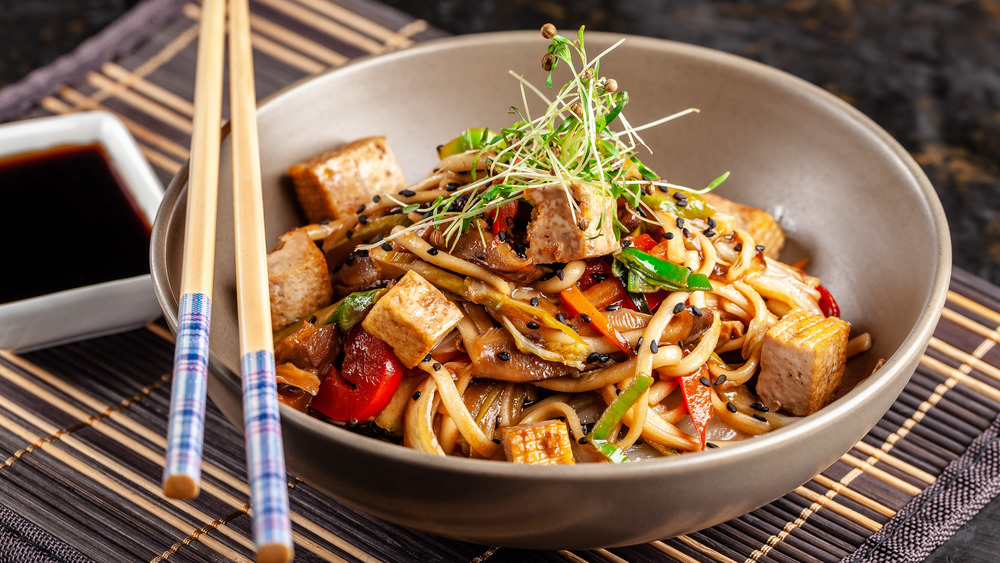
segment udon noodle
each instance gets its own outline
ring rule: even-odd
[[[539,463],[616,462],[713,448],[772,430],[823,407],[838,389],[847,357],[869,348],[867,334],[848,341],[849,324],[839,319],[838,305],[816,277],[778,259],[785,235],[771,215],[710,193],[728,174],[699,191],[671,184],[645,167],[635,155],[642,139],[621,113],[629,98],[613,80],[599,76],[601,56],[587,59],[581,32],[574,42],[545,27],[542,34],[552,41],[542,63],[549,74],[556,65],[569,66],[573,76],[552,100],[522,80],[522,92],[535,92],[547,102],[546,114],[533,118],[519,111],[520,122],[499,131],[472,128],[438,149],[440,160],[427,177],[407,188],[383,138],[364,139],[291,167],[301,204],[312,223],[288,232],[269,257],[279,388],[283,402],[328,421],[433,454]],[[363,177],[360,188],[343,178]]]

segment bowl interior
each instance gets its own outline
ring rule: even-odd
[[[843,317],[852,323],[854,332],[870,331],[875,341],[871,352],[849,363],[848,378],[861,381],[882,357],[889,362],[853,392],[819,414],[746,448],[765,448],[785,435],[821,432],[822,424],[866,406],[867,396],[890,387],[886,381],[908,378],[939,313],[950,270],[950,249],[943,213],[930,185],[898,145],[868,119],[830,95],[788,75],[745,60],[704,49],[659,40],[630,37],[602,61],[602,70],[632,96],[624,115],[636,126],[694,106],[701,111],[640,133],[653,154],[639,154],[643,161],[673,183],[700,188],[727,170],[732,174],[717,193],[772,211],[789,234],[783,261],[809,260],[808,272],[818,276],[838,299]],[[260,105],[259,124],[267,242],[272,244],[286,229],[303,223],[286,171],[289,165],[340,144],[369,135],[386,135],[410,182],[424,177],[436,162],[435,148],[467,127],[504,127],[516,118],[507,112],[511,106],[524,107],[520,85],[509,69],[544,90],[545,74],[537,63],[547,44],[535,31],[460,37],[361,61],[284,90]],[[232,229],[230,150],[227,140],[223,145],[211,347],[214,367],[233,382],[239,370]],[[157,287],[169,321],[175,319],[181,266],[185,198],[182,176],[173,185],[157,221],[153,253]],[[303,426],[325,441],[370,450],[406,463],[441,469],[441,460],[366,440],[286,410],[285,426]],[[879,418],[895,394],[847,431],[841,451],[826,452],[810,469],[814,473],[837,458]],[[586,46],[592,56],[612,44],[619,36],[588,34]],[[552,475],[611,476],[605,468],[570,467]],[[442,460],[461,471],[494,473],[462,460]],[[537,475],[532,468],[503,467],[507,474]],[[785,491],[810,478],[811,473],[795,478]],[[295,471],[296,455],[291,453],[288,467]],[[781,493],[754,502],[764,504]],[[541,104],[528,104],[536,113]]]

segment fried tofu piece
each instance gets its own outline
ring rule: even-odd
[[[332,149],[302,162],[292,165],[289,169],[300,204],[309,221],[314,223],[349,216],[363,203],[369,203],[373,195],[382,192],[396,192],[406,187],[405,177],[384,137],[379,136],[360,139],[346,145]]]
[[[785,316],[767,331],[764,338],[760,363],[761,367],[756,389],[764,404],[773,409],[783,409],[797,416],[812,414],[826,405],[831,399],[842,381],[846,359],[846,351],[850,328],[850,323],[836,317],[827,317],[797,309]]]
[[[303,228],[295,228],[282,235],[276,245],[267,256],[267,261],[272,330],[277,330],[331,303],[333,293],[325,258],[322,252]]]
[[[620,248],[614,229],[614,221],[616,214],[616,199],[595,188],[573,182],[568,185],[568,191],[561,185],[528,189],[523,196],[535,205],[530,222],[527,227],[527,240],[531,243],[526,254],[537,263],[561,263],[613,253]],[[574,201],[572,206],[569,197]]]
[[[439,290],[414,271],[408,271],[373,307],[362,323],[365,330],[390,345],[401,362],[408,367],[415,367],[436,346],[438,342],[454,328],[462,318],[462,311]]]
[[[764,246],[764,255],[771,258],[777,258],[783,248],[786,236],[783,230],[773,216],[762,209],[742,204],[712,193],[707,193],[702,196],[714,207],[720,212],[733,216],[736,220],[738,227],[747,231],[753,237],[756,244]]]
[[[551,420],[501,428],[502,443],[507,459],[513,463],[534,464],[575,464],[568,428],[564,421],[556,420]]]

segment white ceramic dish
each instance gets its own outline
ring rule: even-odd
[[[149,274],[51,293],[0,305],[0,348],[26,350],[62,343],[136,327],[159,315],[160,311]],[[163,188],[131,135],[118,118],[108,112],[84,112],[58,116],[26,120],[0,126],[0,158],[67,145],[83,145],[98,143],[104,148],[116,172],[146,218],[152,223],[163,194]],[[13,271],[16,265],[2,264],[0,270]]]

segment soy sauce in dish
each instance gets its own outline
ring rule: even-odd
[[[151,228],[149,222],[124,186],[102,145],[68,145],[41,151],[0,158],[0,269],[0,304],[98,283],[141,275],[149,273],[148,252]]]

